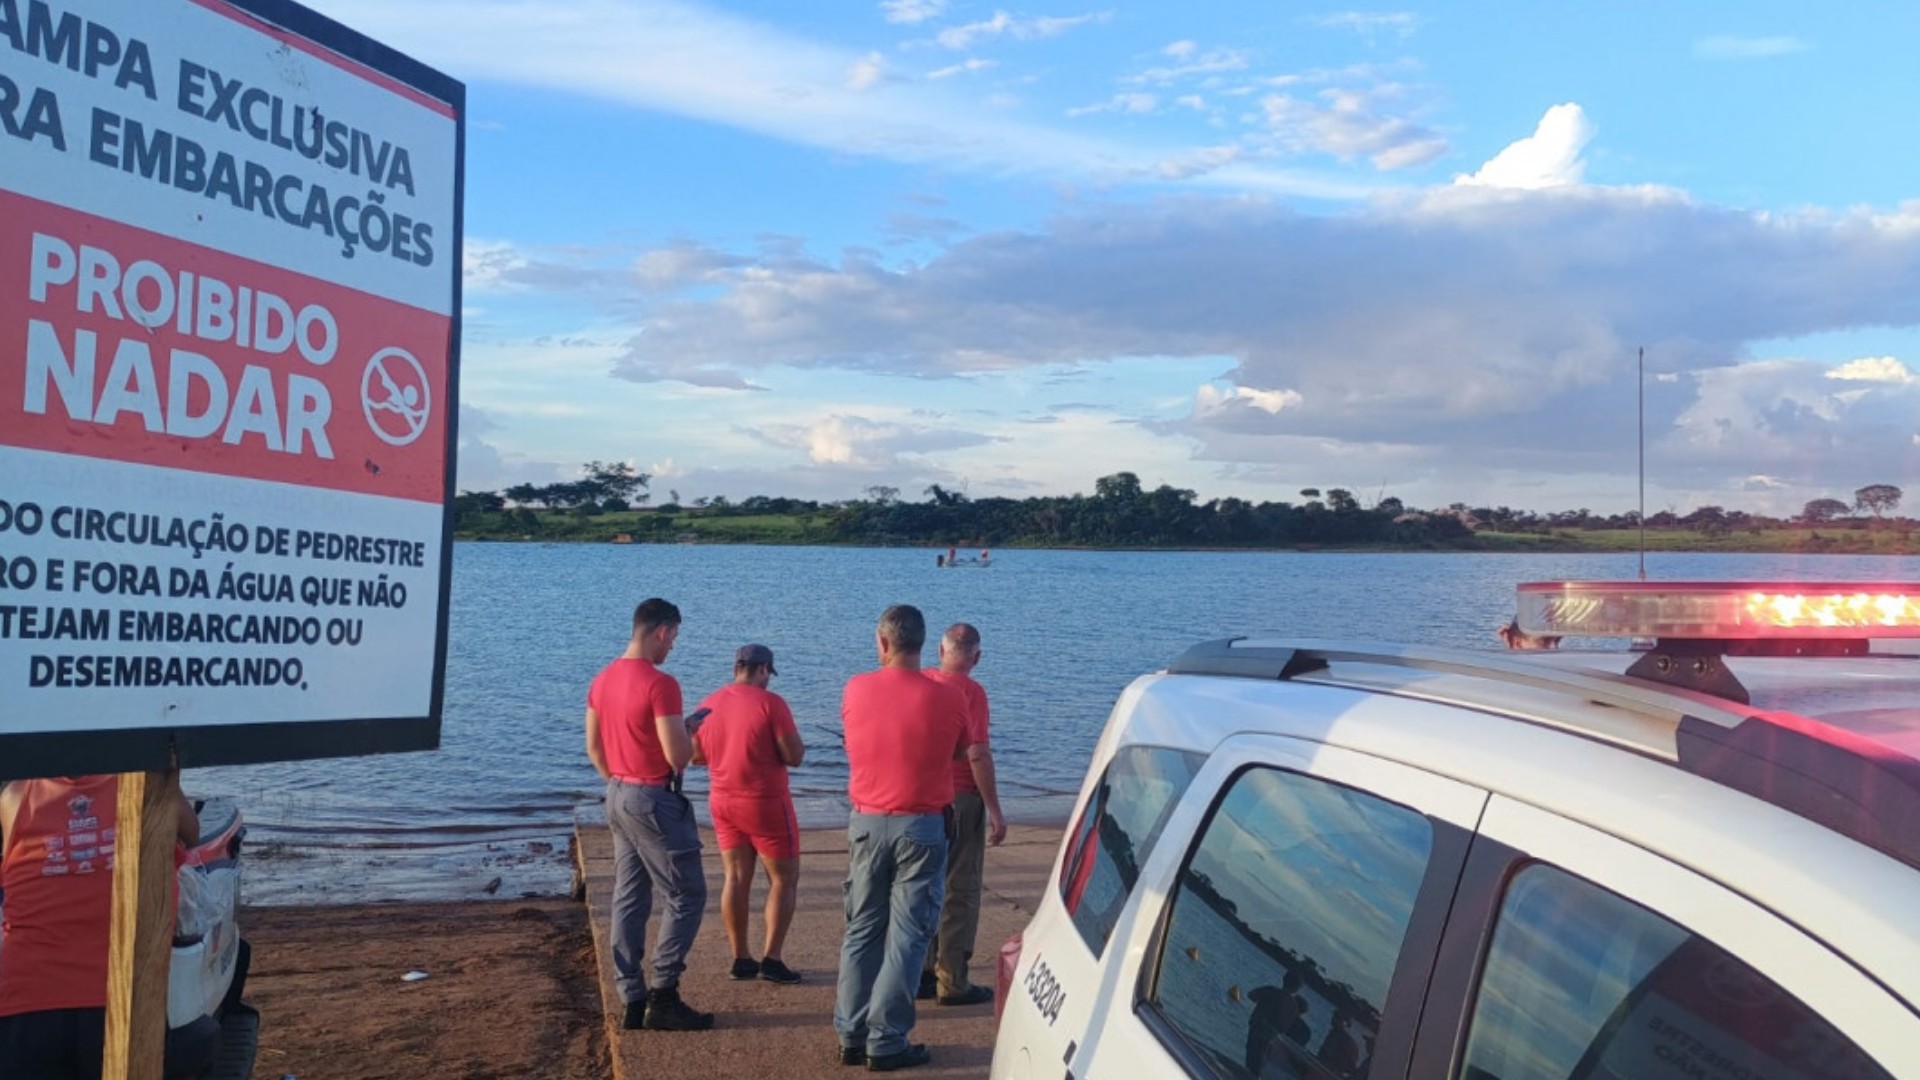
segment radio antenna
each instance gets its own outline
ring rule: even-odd
[[[1645,454],[1645,431],[1644,346],[1638,349],[1638,426],[1639,518],[1639,580],[1646,581]]]

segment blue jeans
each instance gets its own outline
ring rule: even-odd
[[[943,900],[947,843],[941,814],[893,816],[855,813],[849,818],[849,873],[845,886],[846,929],[841,950],[834,1021],[841,1047],[863,1046],[871,1057],[904,1052],[915,1020],[915,993]]]
[[[698,829],[690,804],[683,796],[663,788],[609,780],[606,795],[607,818],[614,845],[615,878],[610,935],[617,987],[624,1004],[645,1001],[647,989],[675,989],[685,968],[685,961],[701,923],[707,896]],[[640,969],[645,952],[645,932],[656,884],[662,892],[666,909],[658,929],[650,978]]]

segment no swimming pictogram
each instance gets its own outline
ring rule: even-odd
[[[424,367],[411,353],[400,347],[388,347],[377,352],[369,359],[361,381],[361,396],[365,418],[374,434],[390,445],[405,446],[416,440],[426,428],[431,414],[431,392]]]

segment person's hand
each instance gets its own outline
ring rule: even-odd
[[[999,811],[989,809],[988,814],[988,834],[989,846],[1000,846],[1007,836],[1007,824],[1002,815]]]

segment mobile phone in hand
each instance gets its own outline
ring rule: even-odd
[[[696,710],[685,717],[686,730],[691,734],[695,733],[710,713],[712,709],[703,707]]]

